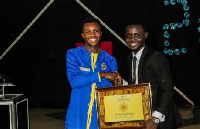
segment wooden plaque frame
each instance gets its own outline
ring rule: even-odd
[[[96,93],[97,107],[98,119],[98,123],[99,129],[127,129],[134,128],[141,129],[146,128],[145,123],[145,121],[151,118],[152,112],[151,108],[152,102],[151,88],[150,83],[142,83],[140,84],[135,84],[123,86],[116,87],[100,88],[96,88]],[[105,122],[105,109],[104,100],[104,96],[120,95],[127,94],[135,94],[137,93],[142,93],[142,103],[144,116],[144,120],[129,121],[113,122]]]

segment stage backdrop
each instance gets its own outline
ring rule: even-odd
[[[70,97],[71,89],[66,76],[66,64],[65,55],[67,50],[74,47],[76,42],[82,42],[80,34],[80,24],[82,20],[90,14],[85,10],[74,0],[55,0],[41,16],[22,37],[8,53],[0,61],[0,73],[2,77],[6,78],[6,82],[11,82],[17,86],[6,88],[6,93],[23,93],[28,96],[30,107],[40,107],[67,108]],[[150,31],[150,36],[148,40],[149,44],[159,50],[164,52],[169,59],[174,81],[174,85],[178,88],[193,101],[195,105],[200,105],[200,88],[199,84],[200,66],[200,7],[199,9],[200,2],[196,0],[125,0],[82,0],[83,3],[90,9],[115,32],[124,40],[124,27],[125,22],[129,17],[138,16],[142,17],[149,23]],[[50,1],[46,0],[1,0],[0,3],[0,30],[1,34],[0,39],[0,54],[2,54],[9,46],[15,40],[43,8]],[[117,38],[104,27],[102,41],[112,41],[113,55],[117,58],[119,71],[123,78],[127,77],[126,67],[127,69],[126,58],[129,52],[128,48]],[[189,103],[176,93],[175,96],[178,105],[184,105]]]

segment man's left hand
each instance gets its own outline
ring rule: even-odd
[[[119,73],[116,71],[115,74],[116,72],[116,76],[114,78],[113,82],[114,86],[120,86],[122,83],[122,79]]]
[[[146,129],[157,129],[158,124],[156,123],[151,119],[150,119],[146,121]]]

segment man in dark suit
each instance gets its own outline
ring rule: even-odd
[[[176,113],[178,113],[173,102],[173,92],[174,94],[172,77],[169,66],[169,63],[164,54],[151,48],[146,44],[146,40],[148,36],[148,32],[144,23],[143,25],[143,21],[137,19],[133,20],[132,18],[126,25],[125,36],[125,40],[128,46],[132,51],[129,55],[128,58],[128,67],[129,71],[128,82],[130,84],[146,83],[150,82],[152,93],[152,118],[146,121],[146,128],[149,129],[175,129],[176,127]],[[136,62],[133,61],[136,60]]]

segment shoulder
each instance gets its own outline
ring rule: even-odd
[[[101,54],[107,58],[114,59],[115,59],[115,57],[111,55],[107,52],[105,50],[101,49]]]
[[[80,53],[84,51],[84,47],[82,45],[81,47],[73,48],[67,50],[67,54],[74,54],[77,53],[75,54]]]
[[[75,52],[82,51],[83,50],[83,46],[75,48],[72,48],[67,50],[67,52]]]
[[[148,60],[153,64],[158,64],[162,63],[166,62],[164,63],[168,62],[168,61],[164,53],[148,46],[144,49],[143,53],[144,52],[145,59]]]
[[[157,57],[163,57],[164,59],[165,56],[163,52],[159,51],[156,49],[149,46],[146,46],[144,51],[147,51],[147,54],[148,56],[156,58]]]
[[[166,59],[166,58],[165,54],[159,51],[155,51],[152,53],[152,57],[156,60],[161,59]]]
[[[70,59],[76,59],[83,56],[84,54],[84,49],[81,45],[81,47],[73,48],[67,50],[66,54],[66,58],[67,60]]]
[[[150,57],[151,61],[151,64],[155,65],[153,66],[159,67],[168,66],[169,64],[169,62],[167,58],[164,53],[163,53],[159,51],[154,51]]]

